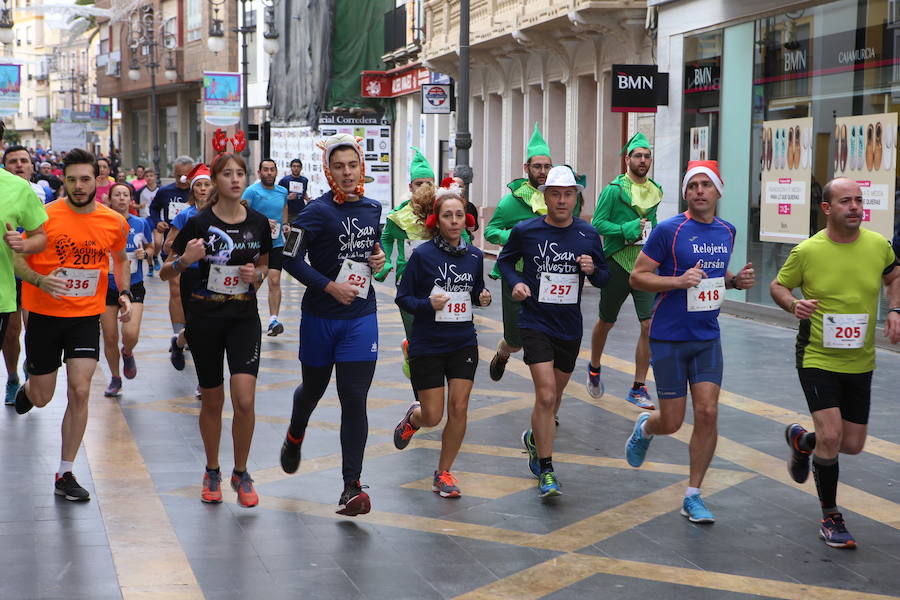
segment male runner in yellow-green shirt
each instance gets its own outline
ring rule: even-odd
[[[889,311],[884,334],[895,344],[900,338],[900,273],[892,246],[883,236],[860,227],[864,214],[862,193],[859,185],[852,179],[838,178],[825,184],[821,206],[827,217],[826,228],[795,247],[770,286],[771,295],[777,304],[800,319],[796,348],[798,375],[814,422],[815,432],[807,432],[799,423],[788,426],[785,435],[791,452],[788,464],[790,475],[799,484],[808,479],[810,456],[823,516],[819,532],[827,545],[837,548],[856,548],[856,542],[845,526],[843,518],[837,507],[838,453],[859,454],[865,444],[870,404],[872,374],[875,367],[874,341],[878,301],[882,283],[888,290]],[[800,287],[803,299],[795,298],[791,290]]]

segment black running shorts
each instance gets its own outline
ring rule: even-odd
[[[42,375],[54,372],[62,365],[62,361],[77,358],[99,359],[100,339],[99,315],[80,317],[65,317],[49,316],[30,312],[25,335],[26,366],[29,375]]]
[[[444,387],[445,380],[460,379],[474,380],[475,373],[478,365],[478,350],[476,346],[468,346],[449,353],[414,356],[409,358],[411,384],[415,391]]]
[[[834,372],[816,368],[799,368],[798,375],[811,413],[828,408],[839,408],[843,420],[862,425],[867,425],[869,416],[871,393],[872,372],[853,374]]]
[[[580,349],[581,339],[568,340],[554,337],[538,330],[526,328],[520,328],[521,339],[524,352],[524,362],[529,365],[552,361],[555,369],[565,373],[571,373],[574,369]]]

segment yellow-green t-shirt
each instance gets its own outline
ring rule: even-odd
[[[859,237],[852,243],[838,243],[831,240],[824,229],[795,247],[778,273],[777,281],[789,289],[800,288],[804,298],[818,300],[818,307],[809,320],[801,321],[797,339],[797,368],[815,368],[842,373],[864,373],[874,370],[875,364],[874,338],[876,329],[876,312],[883,275],[891,270],[896,260],[891,244],[880,234],[861,228]],[[823,318],[824,314],[869,314],[864,344],[859,348],[832,348],[823,346]]]
[[[3,169],[0,169],[0,227],[5,231],[7,222],[15,228],[21,228],[27,231],[39,228],[48,218],[42,202],[37,196],[28,181]],[[13,252],[7,244],[0,239],[0,313],[14,312],[17,308],[16,299],[16,287],[13,269]]]

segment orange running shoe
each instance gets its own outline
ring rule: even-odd
[[[207,469],[203,477],[203,486],[201,494],[201,501],[205,503],[216,504],[222,502],[221,481],[221,474],[218,469],[214,470]]]
[[[234,491],[237,492],[239,504],[245,507],[254,507],[258,505],[259,499],[253,485],[253,481],[248,472],[244,471],[243,475],[239,475],[233,472],[231,479],[231,486]]]
[[[458,481],[449,471],[446,470],[441,472],[435,471],[434,476],[432,490],[436,493],[445,498],[457,498],[461,496],[461,491],[457,485]]]

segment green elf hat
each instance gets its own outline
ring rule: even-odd
[[[417,179],[428,178],[434,179],[435,175],[433,169],[426,158],[417,147],[412,147],[415,153],[410,166],[410,182]]]
[[[639,132],[633,135],[628,141],[622,151],[622,156],[630,155],[633,150],[637,148],[642,148],[653,149],[649,141],[643,133]]]
[[[540,132],[537,123],[535,123],[535,127],[527,147],[526,162],[535,156],[551,156],[550,149]]]

